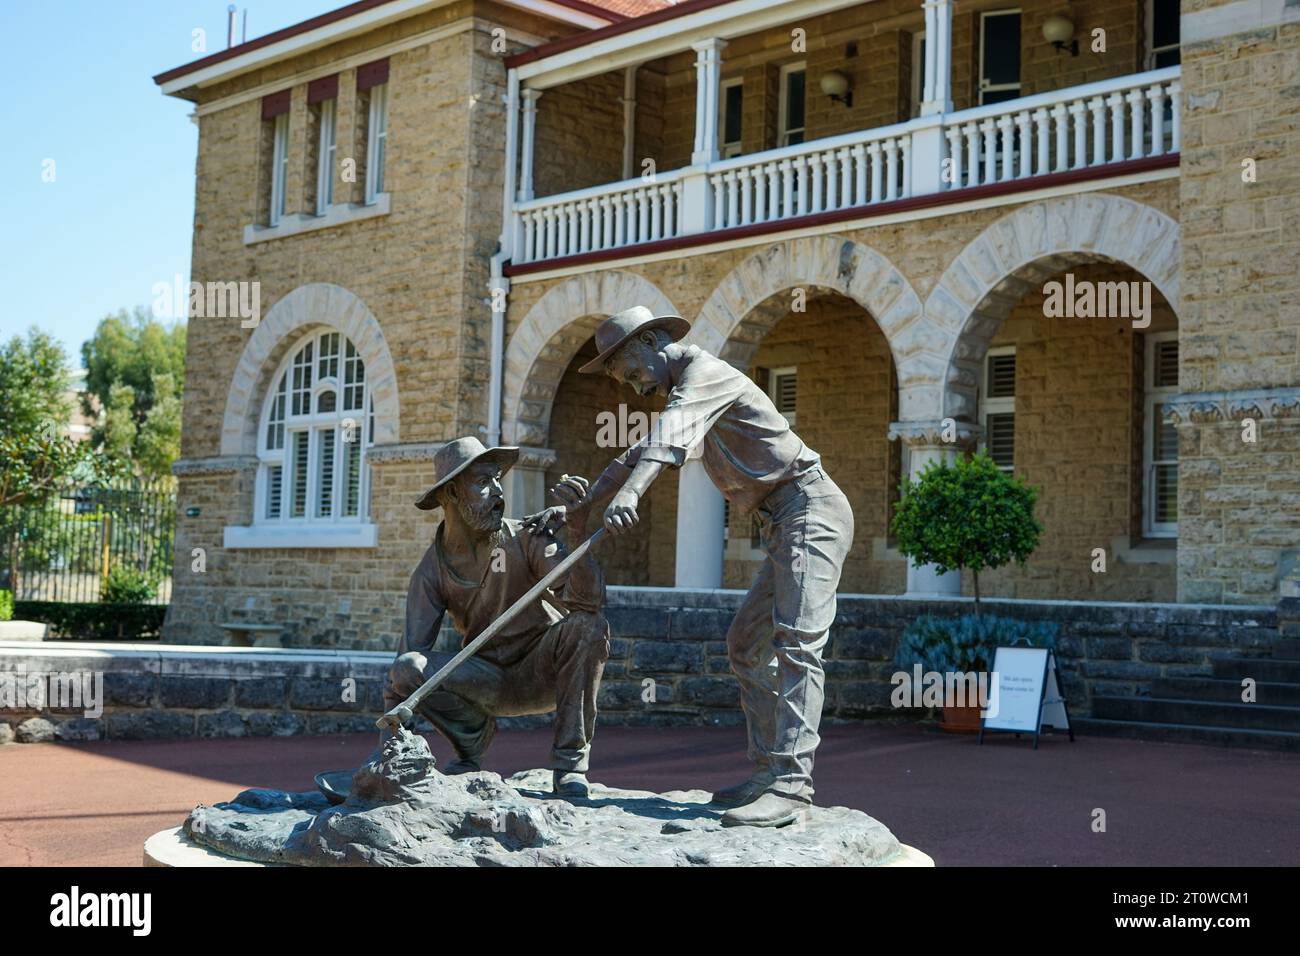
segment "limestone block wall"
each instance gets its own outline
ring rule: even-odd
[[[371,733],[382,708],[382,687],[393,652],[308,651],[102,644],[62,646],[17,641],[0,647],[0,680],[36,674],[100,675],[104,694],[102,715],[38,702],[0,709],[0,743],[13,739],[8,729],[27,724],[23,734],[38,732],[38,739],[83,740]],[[1057,653],[1063,690],[1073,717],[1090,715],[1092,695],[1141,696],[1156,678],[1209,675],[1214,656],[1265,655],[1278,634],[1278,613],[1273,607],[1213,607],[1189,605],[989,601],[988,611],[1059,624]],[[613,588],[606,611],[612,630],[611,651],[600,693],[598,722],[605,725],[743,725],[736,682],[726,658],[725,633],[743,593]],[[920,614],[954,615],[970,612],[970,601],[915,601],[886,597],[843,597],[824,657],[826,681],[825,721],[925,718],[925,710],[893,708],[891,701],[894,650],[903,628]],[[544,725],[551,717],[503,718],[502,727]]]
[[[1184,141],[1180,193],[1184,232],[1181,384],[1185,399],[1180,416],[1180,511],[1197,517],[1192,533],[1182,538],[1179,557],[1179,598],[1188,601],[1253,601],[1277,594],[1280,576],[1300,553],[1300,354],[1300,236],[1294,226],[1300,203],[1300,128],[1297,124],[1296,76],[1300,76],[1300,11],[1291,3],[1247,11],[1213,0],[1187,0],[1183,4]],[[1248,417],[1258,424],[1257,442],[1243,441]]]
[[[1040,490],[1037,514],[1046,529],[1034,556],[1026,568],[1010,567],[981,575],[981,589],[1006,597],[1051,598],[1066,594],[1077,599],[1173,601],[1175,597],[1175,551],[1171,542],[1141,542],[1143,337],[1127,319],[1045,317],[1043,292],[1039,286],[1023,295],[992,340],[992,347],[1013,346],[1016,350],[1015,473]],[[1144,282],[1136,270],[1098,263],[1070,268],[1075,282]],[[1177,329],[1177,317],[1158,291],[1153,289],[1150,332]],[[1092,571],[1094,548],[1105,549],[1108,569],[1103,573]],[[966,594],[973,591],[970,575],[966,574]]]

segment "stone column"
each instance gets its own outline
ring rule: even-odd
[[[928,421],[895,422],[890,425],[888,436],[890,440],[902,440],[907,447],[909,453],[908,480],[915,480],[931,461],[947,462],[974,446],[979,433],[978,426],[949,419]],[[962,585],[960,572],[954,570],[940,575],[932,564],[916,567],[908,558],[906,597],[946,598],[961,596]]]
[[[518,197],[520,201],[526,201],[533,198],[534,185],[534,162],[535,130],[537,110],[537,102],[543,91],[525,88],[521,93],[523,120],[520,173],[520,181]]]
[[[689,457],[680,469],[677,520],[675,587],[718,588],[722,586],[724,539],[724,499],[707,474],[699,457]]]
[[[924,69],[923,100],[920,111],[922,115],[951,112],[952,16],[952,0],[927,0],[923,3],[926,27],[926,51]]]
[[[520,518],[538,511],[547,506],[546,471],[556,462],[556,454],[552,449],[523,447],[516,463],[504,477],[504,490],[507,517]]]
[[[727,42],[717,37],[691,44],[697,52],[696,68],[697,72],[696,125],[692,163],[697,165],[714,162],[718,159],[718,120],[721,64],[721,52]]]

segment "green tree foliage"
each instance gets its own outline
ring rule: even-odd
[[[977,615],[979,611],[979,572],[1000,567],[1014,560],[1023,565],[1037,545],[1043,528],[1033,514],[1038,492],[1022,480],[1001,471],[987,455],[981,454],[947,463],[931,462],[920,474],[917,481],[906,483],[892,525],[900,551],[917,565],[934,564],[940,573],[969,568],[973,574]]]
[[[94,441],[117,465],[119,471],[129,471],[140,477],[155,479],[169,476],[171,463],[179,456],[180,395],[183,390],[186,328],[182,323],[167,325],[157,321],[144,307],[137,307],[130,315],[124,310],[101,320],[93,337],[82,346],[82,359],[87,372],[87,412],[93,398],[104,411],[103,421],[95,430]]]
[[[60,344],[45,333],[32,328],[25,338],[14,336],[0,350],[0,465],[0,505],[38,502],[51,492],[63,478],[89,464],[88,450],[79,443],[62,435],[72,409],[66,395],[69,380],[66,356]]]

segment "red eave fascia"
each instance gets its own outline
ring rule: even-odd
[[[541,45],[535,48],[507,57],[505,61],[507,68],[513,68],[610,37],[650,27],[686,15],[731,3],[736,0],[687,0],[682,3],[620,22]]]
[[[856,206],[782,220],[740,226],[523,264],[506,263],[502,272],[510,277],[680,250],[703,245],[849,221],[876,218],[892,214],[1035,190],[1049,187],[1102,179],[1174,167],[1180,164],[1180,153],[1168,153],[1136,160],[1126,160],[1098,166],[922,195],[865,206]]]
[[[218,52],[181,66],[159,73],[152,78],[160,86],[174,79],[324,26],[390,3],[395,0],[357,0],[350,4]],[[615,22],[610,26],[620,26],[631,18],[582,0],[549,0],[558,5]]]

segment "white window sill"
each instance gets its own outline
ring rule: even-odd
[[[377,546],[377,524],[363,524],[283,526],[260,525],[244,526],[227,526],[224,530],[224,547],[228,549],[309,549],[373,548]]]
[[[297,213],[284,216],[276,226],[251,224],[244,227],[243,243],[249,245],[318,230],[335,227],[352,222],[385,215],[390,212],[390,194],[384,193],[377,196],[374,202],[369,204],[356,203],[332,205],[323,216]]]

